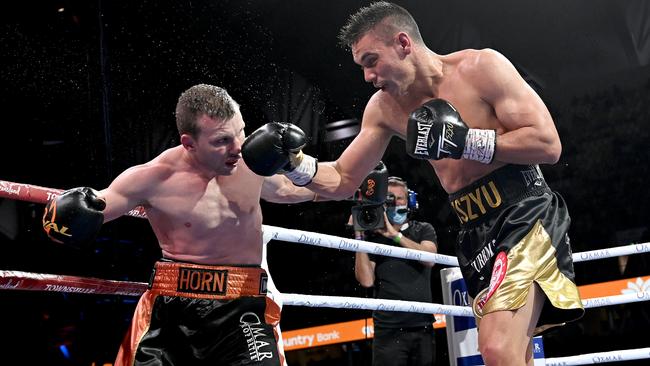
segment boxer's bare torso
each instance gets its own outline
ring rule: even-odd
[[[429,160],[444,190],[449,193],[455,192],[507,163],[520,164],[554,163],[559,156],[561,145],[551,116],[541,99],[523,80],[512,64],[500,54],[492,50],[465,50],[445,55],[438,55],[425,49],[413,53],[414,61],[406,66],[402,65],[403,61],[394,56],[394,50],[382,43],[373,42],[371,35],[366,35],[352,48],[355,61],[363,67],[366,81],[373,83],[379,90],[372,95],[365,109],[360,133],[346,149],[333,167],[335,172],[326,166],[320,167],[311,188],[332,196],[343,196],[355,188],[368,171],[372,169],[383,156],[387,146],[393,136],[405,139],[409,114],[426,102],[434,98],[445,99],[455,107],[469,128],[497,130],[497,145],[494,160],[490,165],[470,160],[455,159]]]
[[[480,98],[472,83],[465,79],[462,70],[463,63],[471,62],[471,51],[464,51],[441,57],[444,64],[444,76],[440,78],[439,83],[432,86],[430,93],[419,96],[410,94],[394,96],[383,91],[378,91],[370,100],[368,108],[377,108],[382,119],[367,120],[368,125],[376,124],[378,128],[388,129],[404,139],[406,135],[406,122],[411,112],[434,97],[447,100],[457,109],[470,128],[491,129],[497,130],[497,134],[503,133],[503,129],[498,120],[492,107]],[[503,165],[499,163],[488,165],[469,160],[442,159],[437,161],[429,160],[434,169],[443,188],[449,193],[454,192]]]
[[[125,196],[143,206],[160,245],[165,258],[204,264],[260,264],[262,253],[262,216],[259,202],[263,178],[255,175],[240,161],[232,175],[206,176],[199,174],[183,157],[185,150],[180,146],[167,150],[149,163],[131,168],[124,173],[106,190],[102,192],[108,204],[104,215],[111,220],[114,213],[121,212],[120,204]],[[117,197],[115,192],[121,192],[121,197]]]

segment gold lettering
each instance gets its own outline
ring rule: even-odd
[[[471,220],[474,220],[487,213],[488,211],[487,207],[496,208],[502,204],[502,198],[494,182],[490,181],[485,185],[481,185],[480,187],[476,188],[474,192],[470,192],[453,201],[452,205],[462,223],[465,223]],[[474,209],[478,208],[478,212],[474,213]]]
[[[488,184],[494,195],[494,202],[488,193],[486,187],[484,186],[481,187],[482,190],[487,202],[490,207],[495,208],[500,206],[502,201],[502,200],[498,191],[493,181],[490,181]]]
[[[460,201],[457,199],[453,201],[453,207],[456,211],[458,214],[461,221],[461,222],[465,222],[469,221],[469,219],[466,213],[461,209],[460,205]]]
[[[477,204],[481,212],[481,214],[485,214],[486,212],[485,207],[483,206],[480,192],[480,188],[476,188],[475,195],[471,192],[468,193],[469,198]]]
[[[196,270],[187,268],[182,268],[179,270],[178,285],[177,290],[187,292],[212,292],[225,293],[227,286],[227,271]]]
[[[67,233],[67,232],[69,228],[65,226],[63,226],[59,229],[57,224],[53,222],[47,222],[46,220],[46,223],[44,227],[47,232],[51,229],[60,234],[67,236],[72,236],[72,235]]]
[[[200,285],[200,273],[195,271],[192,271],[190,275],[190,289],[194,290],[195,291],[199,289]]]
[[[218,292],[225,292],[225,272],[217,272],[215,278],[215,284],[218,289]]]
[[[213,277],[212,274],[208,272],[204,272],[203,274],[202,272],[202,279],[200,289],[202,291],[211,291],[211,287],[209,283],[213,281]]]
[[[189,288],[189,274],[188,276],[189,271],[182,269],[181,268],[180,272],[179,289],[185,289]]]
[[[469,195],[465,195],[460,198],[461,201],[466,201],[467,213],[469,217],[470,221],[471,220],[478,218],[478,215],[472,212],[471,201],[468,196]]]

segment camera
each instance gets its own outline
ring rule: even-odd
[[[374,204],[370,205],[361,205],[353,206],[351,209],[353,225],[355,231],[363,231],[380,229],[385,227],[384,214],[385,209],[383,204]]]
[[[370,231],[384,228],[385,226],[384,214],[386,205],[387,206],[395,205],[395,195],[388,193],[385,203],[375,204],[362,204],[351,207],[351,210],[353,225],[355,231]]]

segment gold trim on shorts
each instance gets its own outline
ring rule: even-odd
[[[562,273],[558,267],[555,248],[552,246],[550,237],[539,219],[526,236],[507,252],[507,267],[505,275],[498,287],[487,300],[483,299],[489,292],[489,287],[481,291],[474,300],[472,305],[473,311],[477,319],[481,319],[484,314],[505,310],[515,310],[521,308],[526,302],[527,295],[533,281],[538,284],[554,307],[560,309],[583,309],[577,286]],[[538,327],[546,329],[553,325],[548,324]],[[478,303],[483,303],[482,309],[479,309]]]
[[[212,266],[178,262],[159,261],[155,263],[153,280],[149,290],[156,295],[208,299],[221,299],[225,300],[234,299],[244,296],[266,296],[267,286],[267,275],[265,270],[259,267]]]

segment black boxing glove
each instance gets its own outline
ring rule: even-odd
[[[388,172],[386,167],[383,162],[380,161],[376,167],[371,171],[361,184],[355,195],[354,200],[359,201],[363,204],[382,204],[386,201],[388,189]]]
[[[487,164],[492,163],[496,146],[496,130],[470,129],[461,118],[455,108],[448,102],[442,99],[434,99],[425,103],[410,114],[407,127],[406,142],[407,153],[414,158],[439,160],[445,158],[474,160]]]
[[[50,200],[46,205],[42,221],[43,228],[47,234],[49,238],[58,243],[75,244],[91,240],[95,237],[104,221],[104,216],[102,212],[106,205],[105,201],[97,196],[97,192],[91,188],[87,187],[80,187],[65,191],[58,196]]]
[[[306,136],[300,128],[290,123],[271,122],[264,125],[247,137],[242,146],[242,156],[247,166],[255,173],[262,176],[271,176],[275,174],[285,174],[296,186],[304,186],[310,183],[317,171],[317,159],[303,153],[302,149],[306,144]]]

